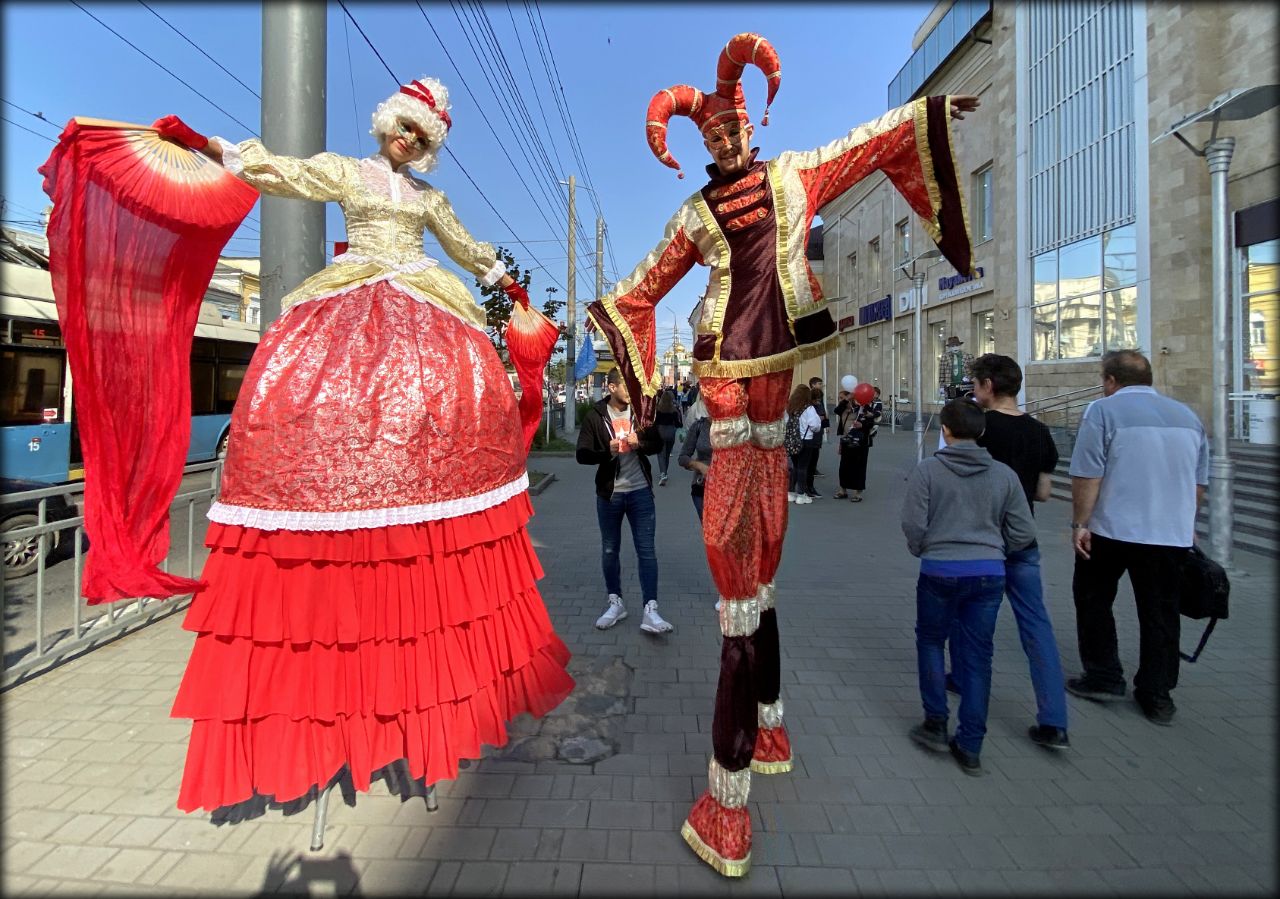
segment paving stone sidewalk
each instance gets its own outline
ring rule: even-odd
[[[174,808],[189,725],[167,715],[193,638],[171,617],[4,693],[3,894],[310,893],[315,895],[940,894],[1273,894],[1276,889],[1276,582],[1274,561],[1239,553],[1231,619],[1220,625],[1199,663],[1182,667],[1175,727],[1154,727],[1130,701],[1102,706],[1069,697],[1072,749],[1053,755],[1026,741],[1035,708],[1024,657],[1007,607],[999,622],[984,778],[967,778],[949,758],[919,751],[904,734],[920,717],[913,636],[915,563],[905,550],[897,519],[913,435],[883,432],[871,454],[871,487],[860,505],[832,500],[838,459],[828,446],[820,463],[822,500],[793,510],[778,585],[784,698],[798,762],[791,775],[754,777],[751,806],[756,829],[752,871],[745,880],[725,881],[700,862],[678,837],[678,826],[705,781],[719,644],[712,588],[688,494],[688,473],[674,466],[670,484],[657,490],[661,609],[676,631],[660,638],[642,633],[634,553],[624,551],[624,584],[631,616],[609,632],[591,626],[604,605],[591,470],[567,458],[536,458],[531,465],[558,478],[537,500],[532,532],[547,574],[541,586],[557,629],[578,657],[619,657],[634,670],[614,756],[590,765],[486,757],[439,790],[438,813],[375,790],[350,807],[333,797],[325,849],[309,853],[311,811],[220,826]],[[1038,509],[1047,596],[1067,674],[1077,672],[1066,503],[1054,501]],[[1125,585],[1116,606],[1123,662],[1130,677],[1139,651],[1132,596]],[[1193,647],[1200,627],[1184,626],[1183,647]]]

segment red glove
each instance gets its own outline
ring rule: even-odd
[[[208,138],[192,129],[175,115],[167,115],[152,123],[152,127],[156,129],[162,138],[176,142],[197,151],[203,150],[208,144]]]
[[[513,280],[512,283],[502,288],[512,301],[518,303],[524,308],[528,309],[530,305],[530,299],[526,290],[517,282]]]

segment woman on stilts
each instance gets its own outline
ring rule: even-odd
[[[445,86],[426,76],[406,85],[378,106],[372,121],[379,152],[362,160],[325,152],[306,159],[275,155],[255,139],[238,144],[199,135],[172,116],[155,123],[163,136],[203,152],[263,194],[341,204],[350,248],[284,298],[281,313],[257,348],[234,411],[221,495],[209,512],[209,562],[183,626],[197,636],[171,715],[194,720],[178,807],[222,811],[305,799],[343,775],[359,791],[394,771],[423,787],[457,775],[460,760],[479,757],[483,744],[505,744],[508,722],[521,713],[545,714],[572,690],[567,649],[556,634],[535,583],[543,573],[525,529],[532,512],[525,466],[528,439],[507,374],[485,332],[486,316],[462,282],[423,253],[424,229],[437,239],[451,259],[486,284],[500,284],[518,305],[508,337],[518,368],[546,364],[557,329],[528,307],[528,294],[504,269],[491,245],[473,240],[443,193],[413,174],[431,171],[452,123]],[[530,322],[533,334],[515,335],[516,321]]]

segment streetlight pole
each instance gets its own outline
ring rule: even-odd
[[[914,366],[913,375],[913,399],[915,452],[917,463],[924,458],[924,430],[922,364],[922,346],[924,291],[925,275],[923,271],[916,272],[913,265],[912,277],[915,302],[915,314],[913,320]]]
[[[576,221],[576,180],[574,175],[570,175],[568,180],[567,285],[566,308],[567,329],[566,334],[566,348],[564,430],[565,434],[572,434],[576,429],[576,411],[573,376],[576,360],[576,241],[575,233]]]
[[[1235,138],[1217,136],[1220,122],[1247,120],[1280,105],[1280,84],[1269,84],[1241,90],[1231,90],[1219,95],[1205,108],[1182,119],[1152,141],[1153,145],[1172,135],[1194,154],[1205,159],[1209,170],[1211,193],[1212,317],[1212,347],[1211,450],[1209,470],[1209,555],[1226,569],[1233,570],[1234,464],[1229,455],[1228,428],[1229,395],[1231,376],[1229,321],[1232,268],[1230,250],[1228,175],[1235,144]],[[1201,122],[1213,124],[1210,135],[1202,150],[1196,148],[1179,130]]]
[[[1230,298],[1231,265],[1228,226],[1230,212],[1227,179],[1235,142],[1234,137],[1212,139],[1204,148],[1210,174],[1212,218],[1212,374],[1211,449],[1209,471],[1209,554],[1225,568],[1232,565],[1233,535],[1233,496],[1234,464],[1229,455],[1227,398],[1230,388],[1228,317]]]
[[[925,270],[917,267],[919,263],[942,256],[940,251],[935,248],[923,252],[899,265],[899,270],[912,279],[915,306],[913,320],[914,363],[913,368],[913,409],[916,456],[917,463],[924,458],[924,431],[925,421],[923,409],[922,356]]]

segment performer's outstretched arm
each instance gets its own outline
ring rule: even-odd
[[[816,211],[876,170],[883,171],[921,219],[926,230],[958,272],[969,273],[972,267],[972,254],[962,190],[952,150],[950,117],[960,118],[980,105],[977,96],[961,95],[920,98],[853,129],[845,136],[817,150],[779,154],[778,164],[796,169],[808,197],[811,210]]]

